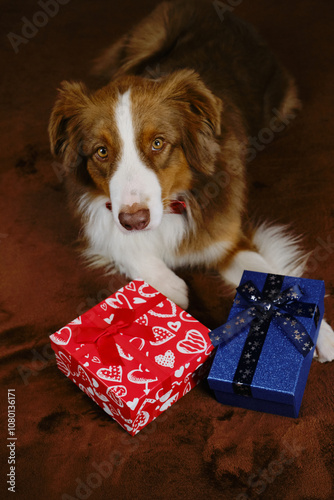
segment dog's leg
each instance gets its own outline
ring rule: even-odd
[[[187,310],[188,304],[188,289],[186,283],[167,267],[163,261],[156,257],[148,256],[141,260],[137,255],[134,259],[136,265],[130,264],[126,266],[125,273],[132,279],[140,279],[144,280],[182,308]]]
[[[315,356],[319,362],[334,361],[334,334],[333,330],[326,320],[322,320],[318,338],[316,346]]]
[[[287,234],[283,228],[275,226],[260,226],[254,235],[253,242],[259,251],[242,250],[236,253],[230,264],[226,268],[222,267],[221,272],[222,278],[235,287],[239,284],[242,274],[245,269],[253,271],[294,276],[301,276],[307,259],[303,255],[298,246],[295,239]],[[334,333],[330,325],[324,319],[321,324],[318,339],[316,346],[315,357],[321,362],[334,361]]]

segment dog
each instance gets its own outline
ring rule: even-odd
[[[252,27],[227,11],[223,23],[210,2],[163,2],[146,18],[107,50],[96,63],[96,69],[109,79],[109,83],[95,91],[89,91],[83,83],[63,82],[50,118],[49,131],[52,154],[63,162],[70,200],[82,224],[82,233],[86,244],[85,255],[91,265],[122,273],[131,279],[142,278],[183,308],[188,308],[188,291],[186,283],[173,271],[180,266],[199,266],[217,271],[226,283],[237,287],[244,269],[298,276],[302,275],[306,260],[295,239],[281,227],[263,224],[250,230],[245,225],[247,148],[248,138],[269,125],[279,131],[287,118],[300,107],[296,86],[292,77],[276,59],[269,48]],[[317,348],[318,360],[327,361],[334,359],[334,333],[324,320],[321,326]]]

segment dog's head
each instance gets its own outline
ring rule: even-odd
[[[201,174],[208,175],[213,172],[216,155],[219,150],[217,139],[220,133],[221,101],[213,95],[196,74],[190,70],[181,70],[157,81],[131,76],[121,78],[94,93],[89,93],[83,84],[63,82],[50,119],[49,130],[52,153],[61,159],[68,175],[73,175],[93,193],[103,193],[110,198],[114,220],[122,231],[153,229],[160,224],[164,210],[168,209],[170,201],[179,197],[193,186],[194,180]]]

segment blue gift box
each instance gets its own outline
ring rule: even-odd
[[[300,407],[324,310],[324,300],[325,290],[324,281],[244,271],[227,323],[209,333],[213,344],[218,346],[208,378],[209,387],[214,390],[217,400],[224,404],[291,417],[298,417]]]

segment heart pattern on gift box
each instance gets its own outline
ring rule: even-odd
[[[175,334],[171,332],[165,328],[161,327],[153,327],[152,329],[155,339],[155,341],[150,341],[151,346],[152,345],[160,345],[165,343],[175,337]]]
[[[177,378],[178,378],[182,377],[184,370],[184,366],[181,366],[180,368],[175,371],[175,373],[174,373]]]
[[[172,405],[178,399],[179,393],[176,393],[170,398],[162,404],[160,408],[158,406],[159,411],[162,412],[164,411]]]
[[[136,297],[133,299],[133,303],[136,304],[141,304],[146,303],[146,300],[142,298],[138,297]]]
[[[152,382],[156,382],[158,379],[157,377],[151,374],[148,370],[144,370],[142,369],[142,365],[140,365],[138,369],[133,370],[128,373],[127,377],[129,381],[134,383],[137,384],[144,384],[145,386],[144,392],[147,394],[149,393],[148,384]]]
[[[120,399],[111,391],[108,395],[109,399],[108,400],[112,401],[120,407],[122,408],[124,405],[121,399]]]
[[[70,374],[70,359],[65,356],[62,352],[60,352],[55,354],[58,368],[68,377]]]
[[[167,326],[170,328],[174,331],[176,332],[180,329],[181,325],[181,322],[179,321],[175,321],[177,322],[169,322],[168,321]]]
[[[140,411],[136,417],[132,425],[132,428],[127,426],[125,423],[125,426],[129,432],[130,431],[132,430],[136,431],[140,428],[144,427],[147,423],[150,417],[149,413],[145,411]]]
[[[117,292],[112,298],[110,297],[106,299],[105,298],[105,303],[114,308],[124,308],[133,309],[128,299],[123,293]]]
[[[183,310],[180,314],[180,319],[181,319],[186,322],[192,322],[197,323],[197,320],[194,318],[189,314],[185,311]]]
[[[127,286],[126,284],[125,289],[135,292],[136,292],[136,285],[134,281],[130,282]]]
[[[162,307],[163,307],[164,311],[163,313],[158,312],[155,310],[150,310],[149,313],[151,315],[160,318],[171,318],[175,316],[176,314],[176,307],[175,303],[174,303],[168,299],[165,300],[165,301],[161,303]],[[156,308],[160,306],[160,304],[159,303],[156,307]]]
[[[154,297],[160,293],[158,291],[150,292],[144,292],[143,290],[146,288],[150,288],[150,286],[146,283],[145,283],[139,287],[138,291],[141,296],[148,298]]]
[[[166,367],[173,368],[174,366],[175,361],[175,357],[174,353],[170,350],[168,350],[162,356],[162,354],[155,356],[155,362],[160,365]]]
[[[111,314],[108,318],[104,318],[104,321],[108,324],[110,325],[113,321],[114,319],[114,314]]]
[[[121,357],[130,361],[134,359],[130,354],[126,354],[121,346],[116,343],[117,349],[119,353],[120,357]]]
[[[213,349],[213,345],[210,343],[207,348],[205,352],[206,357],[207,356],[211,353]]]
[[[140,351],[142,350],[145,345],[145,340],[139,337],[133,337],[128,341],[131,343]]]
[[[164,394],[161,396],[158,394],[164,389],[160,388],[157,392],[155,398],[155,400],[159,401],[163,403],[168,399],[173,391],[172,389],[170,390],[165,394]]]
[[[101,406],[105,412],[111,416],[113,418],[117,417],[118,412],[112,405],[108,405],[105,403]]]
[[[109,386],[106,393],[109,398],[115,402],[118,406],[123,407],[124,405],[123,401],[119,398],[126,396],[127,392],[127,388],[123,385],[120,385],[116,386]]]
[[[68,344],[72,336],[72,332],[70,327],[66,326],[65,326],[50,336],[51,340],[56,344],[62,346],[64,346]]]
[[[109,401],[109,398],[104,395],[100,393],[94,389],[94,392],[97,397],[102,401],[107,402]]]
[[[119,397],[123,397],[126,396],[127,392],[127,388],[123,385],[117,385],[115,386],[109,386],[107,390],[107,392],[108,396],[111,392],[112,393]]]
[[[143,314],[142,316],[135,320],[136,323],[146,326],[148,325],[148,318],[146,314]]]
[[[204,352],[207,348],[207,344],[203,336],[199,331],[195,330],[191,330],[187,332],[187,333],[185,338],[177,343],[177,350],[182,353],[187,354],[192,354]]]
[[[79,377],[83,381],[91,385],[90,378],[87,373],[82,367],[83,366],[78,365],[78,369],[76,373],[72,373],[72,375]]]
[[[134,398],[133,401],[127,401],[127,403],[126,403],[129,408],[133,410],[135,409],[139,401],[139,398]]]
[[[192,387],[190,382],[188,382],[183,392],[183,396],[187,394],[191,389]]]
[[[96,374],[99,378],[107,381],[120,382],[122,381],[122,366],[118,365],[114,365],[107,368],[102,368],[98,370]]]

